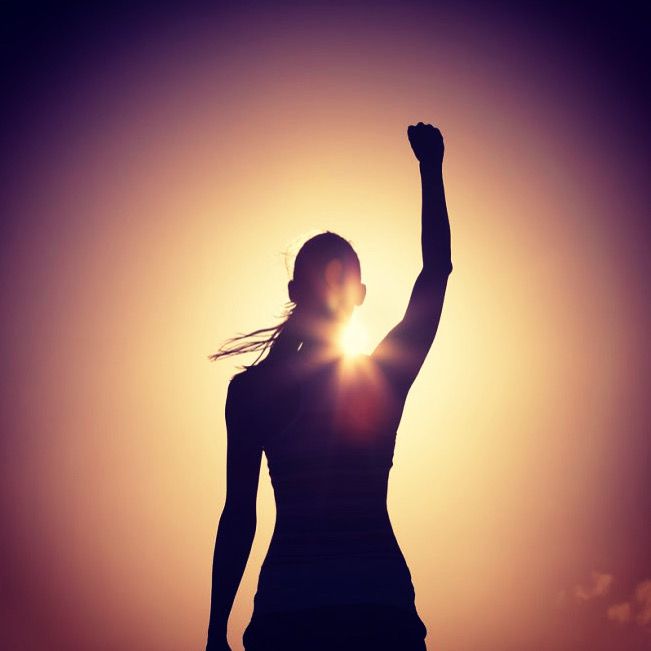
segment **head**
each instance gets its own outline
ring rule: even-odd
[[[366,287],[361,281],[361,271],[358,257],[350,243],[339,235],[326,231],[311,238],[304,243],[295,258],[293,278],[288,285],[290,304],[286,307],[283,321],[277,325],[238,335],[229,339],[217,352],[208,357],[213,360],[249,352],[260,352],[253,365],[257,364],[267,350],[271,359],[282,359],[295,353],[306,340],[326,342],[336,338],[342,327],[349,319],[355,307],[363,303],[366,293]]]
[[[303,314],[340,324],[348,321],[355,307],[363,303],[366,293],[366,287],[361,281],[361,271],[359,259],[350,243],[342,237],[327,230],[307,240],[300,249],[295,259],[293,278],[288,285],[289,298]]]

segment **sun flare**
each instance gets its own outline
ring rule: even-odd
[[[352,317],[342,332],[340,340],[345,356],[353,356],[364,353],[368,353],[368,347],[369,339],[367,329],[356,313],[353,313]]]

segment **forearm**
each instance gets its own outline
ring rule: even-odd
[[[255,534],[256,524],[255,517],[241,518],[225,509],[219,523],[213,557],[211,606],[208,633],[208,641],[226,638],[227,624],[234,600],[246,566]]]
[[[420,163],[420,169],[422,192],[422,227],[421,236],[423,267],[425,271],[451,270],[451,241],[449,220],[445,198],[442,170],[441,165]]]

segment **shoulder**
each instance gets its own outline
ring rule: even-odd
[[[229,382],[228,388],[229,392],[234,391],[238,391],[247,384],[248,380],[250,376],[250,369],[246,369],[240,372],[239,372],[232,376]]]
[[[251,366],[231,377],[228,385],[226,403],[226,412],[227,416],[250,419],[257,410],[268,391],[269,379],[269,371],[261,366]]]
[[[248,367],[232,376],[229,385],[229,391],[235,395],[239,395],[245,393],[252,397],[261,397],[269,391],[285,373],[286,369],[281,365],[270,363],[267,358],[256,364]]]
[[[401,363],[403,354],[399,355],[394,350],[390,356],[379,351],[374,354],[369,356],[368,362],[369,366],[372,370],[373,375],[381,385],[384,392],[392,400],[404,404],[412,382],[404,371]]]
[[[227,421],[232,422],[237,418],[238,420],[245,412],[244,406],[246,402],[246,398],[249,391],[248,387],[249,381],[247,371],[237,373],[230,379],[227,390],[225,409]]]
[[[388,360],[377,354],[368,354],[364,353],[362,354],[358,354],[355,359],[358,366],[364,369],[367,374],[371,374],[376,377],[383,377],[387,375],[390,365]]]
[[[259,424],[256,417],[258,410],[256,406],[256,392],[252,384],[254,374],[248,369],[234,375],[229,382],[227,392],[225,408],[225,416],[228,438],[232,446],[240,450],[243,446],[247,448],[253,443],[259,445],[258,436]]]
[[[233,375],[229,382],[227,392],[227,409],[238,406],[246,397],[251,395],[257,374],[251,367]]]

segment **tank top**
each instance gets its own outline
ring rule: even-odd
[[[386,505],[389,473],[392,466],[397,430],[404,403],[391,383],[389,374],[370,356],[362,355],[352,359],[340,358],[322,364],[301,366],[298,362],[255,366],[246,371],[249,430],[254,430],[265,453],[276,504],[276,521],[271,541],[261,568],[254,601],[254,615],[331,605],[360,604],[385,604],[415,611],[413,586],[410,572],[392,529]]]

